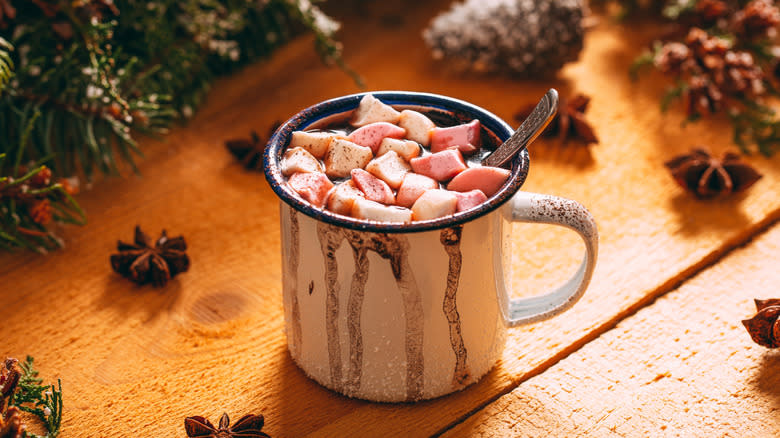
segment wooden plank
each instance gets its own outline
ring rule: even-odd
[[[740,321],[755,314],[753,298],[776,298],[778,280],[777,262],[780,251],[780,224],[767,232],[640,311],[540,375],[530,379],[445,434],[452,437],[592,436],[742,436],[761,437],[780,436],[780,421],[777,414],[780,407],[780,354],[752,343]]]
[[[780,180],[780,161],[749,158],[766,176],[746,196],[712,203],[699,202],[681,194],[663,168],[662,162],[697,139],[719,151],[729,147],[727,127],[704,123],[681,128],[681,114],[660,115],[656,96],[661,87],[651,78],[641,90],[627,78],[626,69],[646,36],[606,22],[590,33],[580,62],[565,69],[559,78],[546,83],[459,75],[431,61],[418,33],[447,2],[403,2],[401,18],[395,5],[374,2],[355,12],[339,4],[348,61],[365,76],[369,89],[403,89],[435,92],[469,100],[509,120],[518,108],[537,99],[550,85],[594,96],[589,113],[602,143],[588,150],[543,141],[532,146],[531,172],[525,189],[569,197],[583,202],[596,216],[602,235],[601,257],[592,286],[581,303],[563,317],[511,331],[506,351],[498,367],[478,384],[446,398],[417,404],[385,405],[345,399],[311,382],[294,365],[286,351],[282,322],[278,211],[278,201],[259,174],[244,172],[221,146],[224,139],[266,129],[274,120],[286,118],[305,106],[330,97],[359,91],[342,72],[318,65],[307,38],[291,43],[266,63],[255,65],[216,85],[204,108],[187,127],[175,129],[165,142],[145,141],[141,176],[104,180],[78,197],[90,215],[88,227],[63,231],[68,248],[48,255],[0,254],[0,316],[6,333],[0,355],[35,355],[45,378],[63,378],[66,408],[63,436],[147,436],[152,428],[158,436],[181,436],[184,416],[205,415],[215,421],[224,410],[235,418],[247,412],[264,413],[271,436],[336,435],[360,430],[364,436],[400,433],[425,435],[439,431],[554,363],[658,295],[780,215],[780,197],[773,189]],[[162,290],[136,287],[111,272],[107,261],[117,238],[129,239],[136,222],[153,234],[165,226],[172,235],[186,235],[193,267]],[[513,239],[518,271],[512,278],[518,295],[548,287],[567,277],[581,251],[573,235],[518,226]]]

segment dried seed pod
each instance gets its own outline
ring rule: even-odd
[[[6,411],[4,416],[0,414],[0,437],[5,438],[22,438],[27,436],[31,436],[26,433],[26,427],[22,419],[20,409],[14,406],[10,406]]]
[[[752,318],[741,321],[747,330],[754,342],[768,348],[776,348],[780,347],[780,299],[774,299],[762,300],[756,299],[757,314]]]
[[[6,402],[12,396],[16,388],[21,377],[21,373],[18,366],[17,367],[18,360],[13,358],[7,358],[4,363],[4,366],[0,367],[0,415],[5,410]],[[1,433],[0,436],[4,436]]]

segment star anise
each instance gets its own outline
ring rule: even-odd
[[[189,269],[190,261],[186,253],[187,246],[183,236],[168,238],[165,230],[162,231],[161,236],[152,247],[149,237],[141,231],[140,227],[136,225],[134,243],[126,243],[119,240],[117,245],[119,253],[111,255],[110,259],[113,270],[139,284],[151,283],[158,287],[164,286],[170,278]]]
[[[570,138],[573,138],[580,141],[585,144],[594,143],[599,143],[592,128],[585,118],[584,114],[591,99],[583,94],[577,94],[572,99],[568,99],[561,97],[559,101],[559,107],[557,115],[544,131],[543,135],[549,137],[558,137],[563,144]],[[535,105],[536,104],[526,107],[515,115],[515,119],[520,122],[524,120],[529,116]]]
[[[201,416],[194,416],[185,418],[185,430],[189,438],[270,438],[270,436],[261,431],[264,424],[264,417],[261,415],[246,415],[239,419],[231,428],[229,425],[230,421],[227,413],[223,413],[221,418],[217,427],[214,427],[209,420]]]
[[[750,319],[741,321],[747,330],[754,342],[765,347],[772,348],[776,348],[780,347],[780,299],[772,299],[762,300],[756,299],[755,302],[757,310],[757,314]]]
[[[26,428],[22,420],[21,411],[13,406],[7,409],[4,416],[0,414],[0,438],[23,438],[26,434]]]
[[[254,130],[250,134],[250,138],[230,139],[224,143],[233,156],[237,158],[246,169],[263,171],[262,158],[267,142],[276,130],[282,123],[276,120],[270,127],[266,139],[262,139]]]
[[[734,153],[727,152],[722,159],[717,159],[711,156],[709,152],[701,148],[694,148],[691,153],[678,156],[664,164],[670,170],[676,182],[699,198],[706,199],[728,194],[742,192],[751,186],[763,176],[753,168],[741,160],[740,156]]]

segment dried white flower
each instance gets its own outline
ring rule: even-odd
[[[103,95],[104,90],[91,84],[88,84],[86,90],[86,97],[89,99],[94,99],[99,97]]]
[[[505,71],[526,76],[537,76],[557,70],[565,63],[576,59],[582,47],[584,31],[582,24],[585,8],[583,0],[468,0],[456,4],[449,10],[435,17],[423,35],[435,58],[445,58],[464,63],[463,67],[479,71]]]

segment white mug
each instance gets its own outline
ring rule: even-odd
[[[293,131],[326,126],[336,120],[346,120],[363,97],[363,93],[328,100],[303,110],[282,125],[272,137],[264,155],[266,178],[281,200],[281,228],[284,314],[289,351],[294,361],[311,379],[346,396],[381,402],[401,402],[428,399],[451,393],[479,380],[495,365],[503,349],[508,327],[547,319],[571,307],[583,294],[591,278],[597,258],[598,232],[592,216],[580,203],[562,198],[518,191],[528,172],[529,158],[526,150],[512,160],[511,176],[502,189],[477,208],[443,218],[406,224],[372,222],[343,216],[310,205],[286,185],[279,163]],[[559,288],[542,295],[510,300],[507,275],[510,259],[511,226],[513,221],[560,225],[578,232],[585,244],[585,255],[577,272]],[[498,145],[512,135],[512,127],[484,109],[459,100],[434,94],[393,91],[370,94],[397,109],[410,109],[465,121],[480,119],[484,134],[493,137]]]

